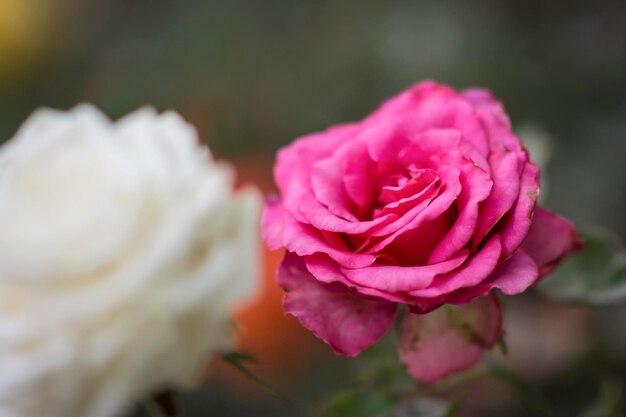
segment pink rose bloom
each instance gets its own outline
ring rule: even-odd
[[[399,305],[409,306],[401,326],[400,355],[413,377],[430,382],[473,365],[481,358],[483,349],[492,347],[501,335],[500,307],[491,291],[496,288],[506,295],[520,294],[552,270],[565,257],[580,245],[579,235],[567,220],[536,206],[539,189],[539,170],[514,134],[501,104],[488,91],[471,89],[459,93],[445,85],[424,81],[391,99],[362,121],[335,126],[325,131],[305,136],[279,151],[274,174],[282,198],[269,202],[263,218],[264,237],[271,249],[286,247],[287,253],[278,273],[278,281],[285,291],[284,309],[340,354],[354,356],[377,341],[392,326]],[[453,305],[424,315],[448,303]]]

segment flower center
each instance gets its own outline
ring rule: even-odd
[[[434,182],[439,177],[435,171],[428,169],[420,169],[412,165],[404,173],[391,176],[382,187],[378,201],[383,207],[401,200],[418,194]]]
[[[382,187],[377,202],[377,206],[374,212],[374,219],[391,211],[401,210],[405,206],[413,206],[420,201],[431,191],[435,191],[440,182],[438,174],[433,169],[420,169],[411,164],[405,172],[388,177]]]

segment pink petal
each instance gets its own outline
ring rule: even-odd
[[[430,82],[423,82],[401,93],[388,101],[363,121],[363,135],[371,130],[384,128],[384,135],[377,132],[375,140],[371,140],[370,154],[374,160],[385,166],[393,164],[398,151],[406,148],[406,138],[414,138],[430,129],[444,129],[455,130],[461,133],[464,142],[462,148],[470,148],[474,150],[478,163],[484,167],[483,162],[489,152],[489,148],[484,129],[471,104],[460,96],[450,87]]]
[[[440,85],[430,80],[426,80],[418,83],[405,90],[393,97],[387,100],[374,112],[364,120],[369,124],[376,124],[383,120],[393,117],[398,114],[409,113],[414,109],[416,104],[438,92],[452,96],[457,93],[449,87]]]
[[[538,275],[538,271],[537,266],[533,260],[522,250],[518,250],[512,257],[497,267],[488,281],[487,285],[492,288],[499,288],[504,294],[511,295],[515,295],[523,292],[536,282]]]
[[[409,210],[409,211],[393,222],[380,227],[374,230],[371,234],[370,243],[377,242],[369,251],[373,253],[381,250],[394,240],[397,236],[409,230],[417,229],[424,223],[434,220],[446,212],[454,202],[461,191],[460,172],[458,169],[451,167],[443,167],[439,173],[445,186],[439,195],[428,194],[425,200]],[[376,237],[386,237],[383,241],[376,242]]]
[[[378,254],[383,253],[391,256],[391,262],[404,265],[431,264],[442,262],[460,250],[471,236],[472,230],[463,229],[466,225],[458,224],[442,253],[446,255],[433,260],[429,260],[432,251],[450,229],[450,222],[455,220],[450,214],[459,196],[463,192],[462,181],[466,182],[466,176],[462,175],[458,168],[450,166],[440,166],[438,173],[444,185],[435,188],[429,187],[424,190],[423,197],[412,202],[413,206],[398,219],[375,229],[356,251],[372,254]],[[482,173],[472,177],[471,181],[476,185],[474,192],[469,193],[479,200],[488,194],[490,183],[483,171],[478,168],[472,167],[472,171]],[[408,254],[407,250],[402,251],[402,242],[407,243],[413,238],[417,244],[410,244],[404,248],[414,247],[413,261],[401,254],[404,252]],[[485,187],[480,186],[477,182],[481,177],[486,180]],[[402,259],[394,259],[397,254],[401,255]],[[471,217],[471,213],[465,214]],[[456,247],[456,251],[451,250]]]
[[[511,125],[502,105],[489,91],[481,89],[469,89],[461,92],[461,97],[473,106],[478,117],[481,122],[490,143],[489,146],[492,151],[498,149],[506,148],[505,150],[517,153],[524,151],[520,142],[511,130]]]
[[[532,221],[532,217],[539,194],[539,169],[533,163],[527,163],[524,167],[521,178],[520,192],[517,201],[513,207],[496,227],[497,232],[501,234],[503,250],[502,257],[505,258],[517,250],[527,235]]]
[[[324,197],[325,201],[332,204],[332,211],[318,200],[314,191],[312,178],[313,166],[320,161],[330,158],[338,149],[347,144],[351,144],[351,141],[360,129],[360,125],[349,124],[335,126],[323,132],[305,136],[279,151],[275,168],[274,177],[283,197],[283,205],[292,216],[299,222],[312,224],[316,229],[334,232],[342,232],[355,234],[364,233],[380,225],[392,221],[396,216],[384,216],[369,222],[354,222],[354,217],[348,216],[349,207],[345,206],[343,212],[340,202],[332,202],[329,194]],[[328,193],[336,191],[330,186],[320,191]]]
[[[370,157],[366,146],[362,142],[348,147],[342,148],[335,159],[341,167],[343,175],[343,181],[346,192],[352,201],[357,205],[358,209],[357,217],[363,218],[371,215],[378,193],[379,186],[376,171],[377,169],[376,164]]]
[[[424,82],[418,84],[390,100],[365,121],[394,120],[399,129],[398,133],[411,137],[430,129],[455,129],[462,133],[465,141],[482,154],[486,156],[488,152],[488,146],[484,131],[475,113],[473,106],[450,87],[430,82]]]
[[[313,189],[312,179],[310,173],[298,173],[296,170],[291,176],[291,181],[288,187],[287,193],[283,192],[283,204],[285,208],[298,222],[310,224],[319,230],[352,234],[366,233],[375,228],[390,223],[399,217],[394,214],[386,215],[372,220],[363,222],[348,220],[339,216],[337,212],[333,213],[328,207],[323,205],[317,198]],[[321,192],[334,192],[330,186]],[[333,209],[340,209],[340,205],[336,205]]]
[[[354,287],[354,286],[343,273],[338,263],[328,255],[321,253],[315,253],[315,254],[304,256],[303,258],[305,262],[307,270],[319,281],[325,283],[334,283],[338,282],[350,287]]]
[[[274,178],[283,198],[284,205],[298,221],[307,222],[298,209],[299,205],[308,200],[315,200],[312,195],[311,188],[311,167],[317,161],[328,158],[340,147],[350,143],[350,139],[357,133],[360,128],[358,124],[345,124],[332,127],[322,132],[310,134],[299,138],[289,145],[279,150],[274,170]]]
[[[322,132],[306,135],[298,139],[278,152],[274,173],[275,180],[283,196],[287,196],[293,191],[298,191],[293,184],[295,179],[299,182],[308,183],[308,181],[311,166],[317,161],[331,156],[340,146],[348,142],[357,133],[360,128],[359,124],[346,124],[334,126]]]
[[[413,172],[413,178],[406,178],[406,183],[395,185],[386,185],[382,187],[380,195],[378,199],[385,207],[392,208],[396,208],[404,202],[414,199],[439,182],[439,177],[436,171],[431,169],[420,169]]]
[[[325,254],[316,253],[315,254],[303,257],[307,268],[312,275],[319,281],[327,283],[332,283],[339,282],[350,288],[350,290],[354,291],[369,299],[374,299],[398,303],[407,303],[407,297],[402,293],[395,293],[368,287],[359,286],[348,280],[340,268],[339,264]]]
[[[299,222],[286,210],[280,201],[269,201],[266,205],[263,215],[262,223],[263,237],[269,248],[274,250],[284,246],[291,252],[294,252],[300,256],[310,255],[316,253],[325,253],[343,266],[352,267],[364,267],[370,265],[376,260],[375,256],[364,254],[356,254],[349,250],[331,244],[322,236],[320,232],[309,225]]]
[[[467,136],[463,136],[463,126],[459,126],[443,128],[436,125],[423,132],[415,133],[411,133],[409,137],[413,139],[400,152],[396,152],[397,157],[401,166],[409,166],[413,164],[420,166],[430,167],[435,170],[446,158],[462,156],[469,161],[471,165],[475,165],[487,172],[491,172],[486,156],[481,153],[467,140]],[[450,121],[446,121],[443,125],[448,125]]]
[[[534,214],[533,221],[528,234],[522,245],[522,249],[528,254],[539,267],[539,275],[542,277],[548,274],[566,257],[574,251],[580,249],[582,245],[581,239],[574,227],[569,221],[540,207],[536,207]]]
[[[502,218],[505,224],[497,227],[502,236],[503,250],[503,257],[507,257],[517,249],[528,233],[532,214],[539,192],[539,170],[529,159],[519,140],[512,132],[510,122],[501,103],[488,91],[479,89],[471,89],[462,92],[461,96],[473,106],[487,134],[491,151],[495,154],[502,152],[516,154],[518,166],[523,167],[520,182],[519,195],[511,210],[506,216],[502,217],[501,213],[505,210],[511,194],[504,188],[511,185],[503,178],[511,175],[512,167],[508,168],[508,173],[504,172],[507,168],[491,158],[491,162],[495,168],[494,174],[498,195],[493,197],[485,214],[491,218],[482,219],[474,239],[477,245],[482,235],[486,235],[493,226],[493,221]]]
[[[455,129],[446,129],[434,127],[422,133],[414,135],[413,143],[417,149],[407,152],[406,155],[400,155],[406,157],[404,164],[410,163],[417,157],[424,156],[428,157],[432,155],[442,154],[446,154],[458,149],[463,138],[461,133]]]
[[[394,265],[405,266],[416,266],[434,264],[438,262],[428,262],[429,257],[432,252],[434,247],[445,237],[450,228],[451,224],[450,216],[444,214],[432,220],[422,223],[418,228],[407,230],[397,235],[378,255],[379,261],[390,263]],[[454,256],[456,254],[452,254],[449,258]]]
[[[519,197],[520,183],[520,176],[517,155],[513,153],[495,152],[489,157],[492,175],[493,185],[492,191],[488,198],[481,204],[479,216],[473,237],[473,244],[476,248],[489,232],[511,208]]]
[[[408,314],[404,319],[400,341],[399,354],[400,358],[406,365],[409,373],[416,379],[427,382],[434,382],[454,373],[468,369],[480,361],[484,350],[493,347],[501,335],[501,314],[499,304],[495,297],[490,296],[476,299],[471,304],[461,307],[447,306],[425,315]]]
[[[435,264],[423,266],[406,266],[372,265],[365,268],[358,268],[354,269],[346,268],[341,268],[344,275],[352,282],[356,284],[389,292],[407,292],[426,287],[431,284],[435,276],[451,271],[460,266],[467,258],[469,252],[467,249],[460,252],[454,257],[448,260]]]
[[[434,249],[429,258],[428,263],[441,262],[467,245],[473,235],[479,215],[479,204],[489,197],[493,184],[487,172],[477,166],[472,165],[469,161],[465,161],[458,165],[462,166],[462,175],[460,176],[462,189],[457,199],[456,206],[459,212],[455,222],[445,237]]]
[[[318,201],[328,208],[331,213],[345,220],[352,222],[357,222],[358,220],[353,213],[357,210],[357,208],[346,192],[343,181],[343,175],[333,158],[328,158],[317,162],[312,167],[311,179],[313,192]]]
[[[329,209],[321,204],[314,196],[311,187],[306,187],[307,192],[303,195],[299,195],[299,202],[293,201],[290,208],[285,201],[285,206],[299,221],[310,224],[319,230],[338,233],[357,234],[368,233],[374,229],[388,225],[398,219],[398,214],[390,213],[369,221],[351,221],[345,220],[332,213]]]
[[[272,196],[267,198],[267,201],[263,211],[261,224],[262,230],[262,236],[270,250],[277,250],[284,245],[284,232],[286,215],[281,200],[276,196]]]
[[[422,225],[435,220],[442,216],[448,209],[454,201],[456,192],[461,188],[449,187],[439,194],[441,188],[434,184],[412,202],[414,204],[407,212],[397,211],[393,209],[384,209],[380,214],[382,219],[386,216],[397,216],[394,220],[374,230],[360,246],[357,251],[361,252],[374,253],[380,252],[398,237],[398,236],[411,230],[419,229]]]
[[[376,218],[390,214],[394,214],[400,218],[406,214],[411,210],[415,209],[418,205],[425,208],[432,199],[439,195],[443,184],[437,176],[432,182],[424,187],[418,192],[412,195],[398,199],[385,205],[381,210],[374,210],[373,216]],[[415,214],[419,214],[416,208]]]
[[[501,246],[499,236],[494,236],[486,243],[484,247],[467,260],[463,266],[452,271],[437,277],[429,287],[422,289],[409,292],[412,297],[434,298],[451,293],[461,288],[471,287],[479,284],[487,279],[492,273],[496,267],[501,254]]]
[[[346,287],[340,284],[324,284],[317,281],[307,270],[303,259],[291,253],[287,253],[278,271],[278,282],[285,291],[284,308],[285,313],[295,316],[301,324],[327,343],[339,354],[354,356],[373,344],[392,326],[395,317],[396,305],[392,303],[368,300],[357,296],[348,291]]]
[[[488,294],[495,288],[499,289],[505,294],[510,295],[514,295],[522,293],[536,282],[539,276],[537,266],[533,260],[522,250],[517,250],[515,254],[496,268],[489,278],[482,283],[473,287],[463,288],[449,295],[446,301],[455,304],[466,304],[476,297],[480,297]]]
[[[399,157],[411,144],[410,138],[405,135],[398,133],[397,119],[392,118],[377,124],[371,124],[362,130],[359,140],[366,144],[368,153],[368,158],[375,162],[380,176],[383,179],[391,173],[397,172],[405,167]]]

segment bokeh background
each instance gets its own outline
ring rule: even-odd
[[[0,0],[0,142],[9,139],[23,120],[38,106],[67,109],[81,102],[94,102],[114,119],[146,103],[161,110],[175,109],[194,124],[218,158],[230,159],[237,165],[242,182],[254,182],[267,192],[272,192],[271,168],[275,151],[296,137],[341,121],[360,119],[386,98],[416,81],[431,78],[458,87],[485,86],[503,100],[518,133],[545,166],[544,204],[580,224],[599,224],[626,240],[626,2],[619,0],[522,1],[514,0],[393,1],[179,0]],[[258,358],[254,371],[294,401],[287,408],[247,379],[218,362],[212,366],[207,387],[175,397],[185,416],[307,416],[328,393],[350,385],[350,360],[340,358],[281,313],[280,293],[271,276],[282,254],[265,252],[265,285],[254,301],[239,310],[240,347]],[[509,355],[503,361],[558,405],[560,415],[570,417],[593,401],[603,383],[622,396],[626,362],[626,308],[618,306],[596,309],[559,303],[531,294],[506,303]],[[528,416],[522,401],[496,381],[485,378],[467,388],[465,416]]]

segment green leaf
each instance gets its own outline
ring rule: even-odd
[[[603,382],[600,388],[597,400],[578,417],[622,417],[623,415],[621,411],[624,404],[623,397],[624,391],[622,382],[617,379],[610,379]]]
[[[595,305],[604,305],[626,301],[626,250],[617,240],[606,232],[596,230],[585,235],[585,245],[583,249],[569,258],[549,276],[538,285],[539,290],[553,297],[563,300]]]
[[[228,363],[234,367],[254,382],[271,395],[273,396],[283,403],[283,405],[290,406],[292,405],[291,401],[283,394],[271,386],[256,375],[252,371],[248,369],[244,362],[256,363],[256,359],[252,356],[245,353],[233,351],[222,352],[220,356]]]
[[[370,395],[361,395],[352,391],[344,391],[336,395],[324,405],[318,413],[319,417],[384,417],[396,407],[397,403],[391,396],[380,393],[370,393]]]

